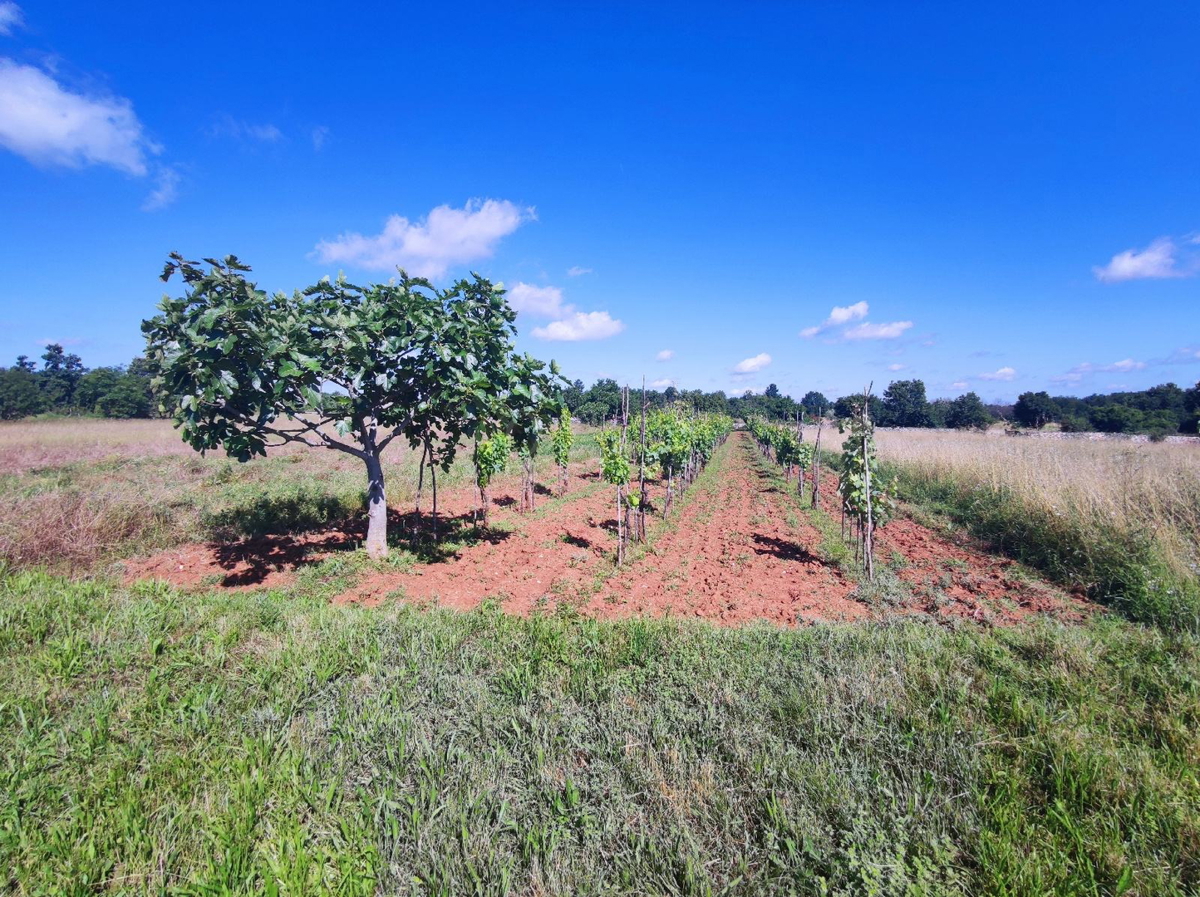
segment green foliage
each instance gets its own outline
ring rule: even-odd
[[[505,470],[513,449],[513,442],[507,434],[500,432],[478,441],[475,447],[473,457],[477,485],[483,488],[487,487],[493,480]]]
[[[515,312],[505,302],[502,291],[477,274],[443,290],[401,271],[398,280],[364,287],[328,278],[292,295],[265,293],[244,276],[251,270],[232,255],[221,261],[207,258],[208,270],[173,253],[163,271],[164,281],[179,273],[186,287],[183,298],[164,297],[159,315],[143,324],[156,389],[187,443],[199,451],[221,448],[242,462],[289,442],[337,450],[362,459],[367,466],[372,514],[368,546],[385,553],[381,453],[397,436],[426,451],[429,462],[449,470],[460,442],[479,433],[508,432],[529,455],[536,453],[539,434],[558,415],[560,378],[556,367],[513,352]]]
[[[568,465],[571,449],[574,442],[574,437],[571,427],[571,418],[569,408],[564,404],[560,411],[559,422],[553,433],[552,440],[552,450],[555,462],[560,468],[564,468]]]
[[[601,432],[597,437],[601,454],[601,473],[605,482],[619,486],[624,486],[629,482],[631,471],[631,465],[627,454],[622,445],[621,432],[615,429],[609,429]]]
[[[830,400],[822,393],[815,391],[808,391],[803,397],[800,403],[806,414],[812,417],[819,417],[824,415],[832,406]]]
[[[878,416],[872,415],[872,419],[887,427],[930,427],[932,423],[924,382],[918,379],[896,381],[890,383],[883,395],[882,407]]]
[[[1045,392],[1025,392],[1019,396],[1013,411],[1014,419],[1023,426],[1039,429],[1049,423],[1058,419],[1061,415],[1061,410],[1054,400]]]
[[[874,427],[871,421],[861,416],[839,423],[839,431],[848,434],[844,442],[839,468],[838,489],[844,513],[854,524],[869,574],[872,570],[872,541],[873,529],[885,525],[895,511],[895,484],[885,484],[877,458],[873,433]]]
[[[945,426],[957,429],[985,429],[993,423],[993,418],[975,392],[970,392],[952,401],[946,411]]]
[[[45,399],[39,387],[35,374],[21,366],[0,369],[0,419],[11,420],[38,414],[45,409]]]

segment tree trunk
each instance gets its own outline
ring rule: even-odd
[[[376,455],[367,455],[366,462],[368,481],[368,530],[366,542],[366,548],[369,558],[380,559],[388,555],[387,531],[387,510],[384,477],[380,458]]]

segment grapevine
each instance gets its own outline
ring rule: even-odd
[[[568,489],[568,465],[570,453],[574,440],[569,409],[564,405],[560,413],[559,423],[552,434],[552,452],[560,474],[560,494],[565,494]]]

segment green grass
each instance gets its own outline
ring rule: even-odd
[[[185,595],[149,583],[132,589],[32,572],[0,572],[0,889],[15,893],[784,894],[1188,894],[1200,890],[1200,641],[1190,634],[1143,628],[1110,616],[1078,628],[1043,622],[1022,630],[946,629],[920,624],[724,630],[704,624],[635,620],[604,624],[568,616],[514,618],[491,605],[466,615],[389,605],[375,610],[329,605],[324,596],[348,570],[336,558],[290,592]]]

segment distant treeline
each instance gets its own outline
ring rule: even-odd
[[[1200,383],[1186,390],[1170,382],[1138,392],[1122,392],[1081,398],[1026,391],[1014,405],[985,405],[973,391],[953,399],[928,400],[923,380],[894,380],[880,396],[870,396],[870,415],[877,424],[884,427],[985,428],[999,420],[1037,429],[1055,422],[1065,430],[1147,434],[1157,438],[1176,433],[1196,434],[1200,412]],[[143,359],[135,358],[128,366],[85,368],[79,355],[65,352],[61,345],[50,344],[41,357],[41,365],[21,355],[13,367],[0,368],[0,419],[13,419],[45,413],[86,414],[117,418],[151,417],[154,407],[149,374]],[[701,412],[719,412],[738,418],[763,417],[774,421],[794,420],[801,411],[809,419],[825,415],[844,419],[858,412],[862,395],[850,395],[831,400],[818,391],[808,391],[798,402],[771,384],[764,393],[728,396],[722,391],[683,390],[672,387],[646,390],[647,403],[652,409],[682,402]],[[621,406],[621,385],[607,377],[587,387],[578,379],[564,390],[564,398],[574,417],[594,425],[615,418]]]
[[[1200,410],[1200,383],[1186,391],[1171,382],[1142,391],[1075,397],[1051,397],[1046,392],[1022,394],[1015,405],[987,405],[972,391],[953,399],[928,400],[923,380],[892,381],[881,396],[870,396],[870,415],[879,426],[896,427],[983,429],[1000,420],[1035,428],[1058,422],[1064,430],[1146,434],[1160,438],[1174,433],[1196,434]],[[758,416],[774,420],[794,420],[801,410],[807,419],[827,414],[843,419],[859,412],[862,395],[850,395],[831,400],[819,392],[809,391],[798,401],[782,394],[774,383],[764,393],[729,397],[722,391],[679,390],[674,387],[646,391],[647,404],[654,408],[684,401],[699,411],[722,412],[741,419]],[[573,414],[583,422],[595,424],[615,418],[620,408],[620,386],[614,379],[600,379],[589,388],[577,379],[565,392],[566,401]]]
[[[1178,433],[1196,435],[1200,418],[1200,381],[1191,388],[1186,390],[1173,383],[1162,384],[1143,391],[1091,395],[1083,398],[1067,396],[1051,396],[1046,392],[1028,392],[1021,395],[1013,408],[1012,418],[1023,426],[1039,428],[1049,423],[1058,423],[1065,432],[1140,433],[1159,438]]]
[[[95,415],[114,418],[143,418],[151,416],[153,406],[149,373],[143,359],[136,358],[126,367],[102,367],[86,369],[79,355],[65,352],[61,345],[49,344],[41,357],[41,365],[21,355],[14,366],[0,369],[0,419],[14,419],[46,413]]]

